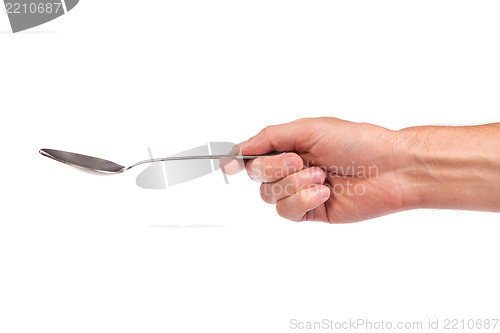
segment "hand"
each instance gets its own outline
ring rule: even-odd
[[[239,145],[242,155],[264,154],[274,151],[283,151],[290,152],[283,155],[259,158],[245,163],[248,174],[253,180],[262,182],[260,189],[262,198],[266,203],[275,204],[279,215],[292,221],[318,221],[334,223],[354,222],[376,217],[402,210],[404,206],[402,189],[396,168],[395,147],[395,132],[374,125],[349,122],[334,118],[317,118],[313,119],[302,119],[286,124],[266,127],[258,135]],[[222,167],[225,173],[232,174],[238,171],[235,162]]]

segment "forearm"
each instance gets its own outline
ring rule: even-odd
[[[395,133],[398,141],[395,161],[403,193],[404,208],[443,208],[494,211],[500,211],[500,123],[486,125],[463,127],[452,127],[430,126],[406,128]]]

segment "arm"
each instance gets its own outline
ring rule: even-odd
[[[429,126],[408,128],[398,131],[398,149],[397,153],[398,167],[404,179],[404,205],[406,209],[415,208],[443,208],[494,211],[500,211],[500,123],[486,125],[463,127]]]

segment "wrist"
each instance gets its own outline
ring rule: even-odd
[[[406,128],[395,132],[394,170],[397,176],[400,187],[402,198],[402,206],[404,210],[420,208],[424,206],[425,193],[428,172],[425,167],[418,147],[422,139],[419,136],[418,132],[410,128]]]

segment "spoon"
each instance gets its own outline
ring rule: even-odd
[[[85,155],[52,149],[40,149],[39,153],[47,157],[72,166],[77,167],[96,172],[111,174],[118,174],[126,171],[134,167],[142,164],[166,161],[188,160],[205,159],[216,159],[227,158],[239,160],[249,160],[267,156],[273,156],[283,154],[275,152],[263,155],[236,155],[232,154],[222,155],[210,155],[188,156],[175,156],[163,158],[158,158],[141,161],[133,164],[129,166],[125,166],[103,159]]]

